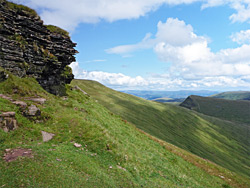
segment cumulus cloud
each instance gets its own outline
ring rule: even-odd
[[[88,71],[84,70],[80,67],[78,62],[75,62],[70,65],[76,78],[79,79],[86,79],[95,80],[105,85],[114,89],[119,89],[124,90],[128,89],[160,90],[169,90],[192,89],[207,89],[207,88],[220,90],[225,89],[232,88],[242,88],[242,89],[250,87],[249,79],[250,80],[249,74],[245,76],[241,78],[236,78],[225,76],[211,77],[204,77],[198,80],[190,80],[179,77],[173,77],[169,74],[155,74],[149,75],[146,79],[140,76],[132,77],[119,73],[109,73],[101,71]]]
[[[248,30],[243,30],[239,32],[232,34],[231,37],[232,41],[237,42],[239,44],[250,44],[250,29]]]
[[[13,2],[20,3],[24,4],[33,8],[37,10],[42,18],[46,24],[53,24],[61,27],[70,31],[73,31],[78,24],[83,23],[96,23],[101,20],[105,20],[111,22],[118,20],[125,19],[135,19],[145,15],[149,12],[157,10],[161,5],[166,4],[170,5],[189,4],[196,2],[203,2],[202,9],[215,6],[228,5],[237,12],[230,16],[230,19],[234,22],[241,21],[239,22],[249,21],[250,17],[250,4],[249,0],[135,0],[137,1],[131,0],[12,0]]]
[[[148,12],[156,10],[158,7],[165,3],[172,5],[195,2],[199,0],[135,0],[137,1],[131,0],[12,0],[13,2],[20,3],[30,6],[35,9],[39,10],[41,16],[44,21],[48,24],[54,24],[60,26],[64,28],[72,31],[79,23],[96,23],[101,20],[105,20],[111,22],[118,20],[125,19],[135,19],[146,15]]]
[[[81,69],[78,62],[75,62],[70,65],[71,69],[72,67],[73,73],[77,79],[84,79],[95,80],[105,85],[113,87],[138,87],[138,86],[142,87],[148,85],[148,83],[145,79],[140,76],[133,77],[127,76],[121,73],[111,73],[100,71],[88,71]]]
[[[157,26],[157,32],[154,38],[153,37],[149,37],[142,41],[134,45],[126,45],[135,47],[128,52],[130,52],[139,48],[149,47],[153,49],[161,61],[172,63],[169,72],[171,78],[179,78],[181,82],[191,86],[201,86],[204,80],[207,84],[207,86],[217,86],[225,84],[246,84],[244,81],[240,82],[241,78],[250,74],[250,45],[245,44],[237,48],[227,49],[223,49],[216,53],[212,52],[208,45],[209,39],[205,38],[206,37],[196,35],[191,25],[186,24],[185,22],[178,19],[168,18],[165,23],[159,22]],[[248,32],[241,32],[233,37],[238,40],[240,39],[239,35],[241,34],[241,40],[245,40]],[[129,51],[123,50],[122,53],[125,53]],[[110,51],[117,48],[113,47]],[[170,78],[169,83],[172,81]],[[122,46],[118,47],[122,49]],[[203,80],[200,83],[199,80]]]
[[[193,33],[193,29],[191,25],[186,25],[184,21],[181,21],[177,19],[172,18],[168,18],[170,19],[167,19],[166,23],[159,22],[157,26],[158,28],[155,38],[152,38],[152,34],[151,33],[147,33],[145,37],[144,37],[142,41],[136,44],[124,45],[117,46],[106,50],[107,53],[120,54],[125,55],[123,54],[128,54],[135,51],[143,49],[148,49],[162,42],[163,41],[168,44],[174,46],[183,46],[194,43],[195,42],[199,42],[205,40],[205,38],[203,37],[199,37]]]

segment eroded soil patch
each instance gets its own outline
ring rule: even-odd
[[[5,150],[6,152],[4,156],[4,160],[7,162],[9,162],[17,160],[18,157],[26,157],[33,158],[32,151],[32,149],[7,149]]]

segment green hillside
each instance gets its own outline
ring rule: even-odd
[[[10,188],[17,187],[50,187],[154,187],[209,187],[213,188],[218,187],[249,187],[250,184],[247,179],[191,154],[172,145],[159,140],[140,131],[133,125],[125,121],[118,116],[113,114],[93,99],[84,94],[72,85],[67,86],[67,97],[58,97],[50,94],[43,90],[35,80],[31,78],[18,78],[9,74],[9,78],[5,81],[0,83],[0,93],[11,98],[13,100],[25,101],[28,105],[36,105],[41,111],[41,115],[34,118],[29,118],[23,115],[20,108],[7,99],[0,98],[0,113],[11,111],[15,112],[18,125],[17,129],[7,133],[0,129],[0,156],[2,156],[8,151],[16,149],[26,149],[31,152],[31,157],[20,157],[16,160],[11,162],[7,162],[1,157],[0,160],[0,187]],[[54,138],[46,143],[42,141],[41,131],[55,134]],[[29,100],[32,97],[41,97],[47,100],[44,104]],[[76,143],[83,145],[78,148],[73,145]]]
[[[191,95],[180,105],[182,106],[210,116],[221,118],[226,120],[244,123],[250,124],[250,101],[238,100],[230,100],[220,99],[208,97],[203,97]]]
[[[208,159],[222,166],[239,173],[250,176],[249,165],[250,167],[250,157],[249,153],[250,149],[249,138],[249,126],[213,119],[213,123],[201,117],[197,114],[187,109],[181,107],[149,101],[130,95],[115,91],[106,87],[95,81],[81,80],[73,80],[71,84],[77,85],[85,91],[92,97],[105,106],[114,113],[119,115],[128,121],[134,124],[142,130],[152,135],[198,155],[206,159]]]
[[[219,98],[231,100],[250,100],[250,92],[248,91],[235,91],[231,92],[225,92],[213,95],[210,97]]]

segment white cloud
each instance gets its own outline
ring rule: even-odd
[[[42,19],[48,24],[53,24],[57,25],[61,27],[72,31],[80,23],[96,23],[103,19],[109,22],[124,19],[135,19],[145,15],[149,12],[155,10],[164,3],[172,5],[182,4],[184,3],[186,4],[198,1],[200,0],[152,0],[107,0],[11,0],[14,2],[21,3],[27,5],[40,11]]]
[[[126,45],[122,45],[111,48],[106,50],[107,53],[120,54],[124,55],[138,50],[151,48],[154,46],[163,42],[173,46],[182,46],[194,43],[195,42],[201,42],[205,40],[205,38],[203,37],[199,37],[193,33],[193,29],[191,25],[186,25],[184,21],[181,21],[177,19],[172,18],[168,18],[170,19],[167,19],[166,23],[159,22],[157,26],[158,30],[156,34],[155,38],[151,38],[152,34],[151,33],[147,33],[143,40],[140,42],[136,44]]]
[[[141,42],[140,42],[136,44],[129,45],[125,45],[117,46],[113,48],[107,49],[105,51],[110,54],[120,54],[124,56],[125,57],[130,56],[129,53],[139,50],[143,49],[147,49],[152,48],[156,41],[150,38],[152,34],[151,33],[147,33]]]
[[[138,87],[138,86],[142,87],[147,85],[148,83],[145,79],[140,76],[137,76],[133,78],[129,76],[127,76],[121,73],[109,73],[101,71],[86,71],[80,68],[79,63],[77,62],[75,62],[70,65],[70,66],[72,69],[76,79],[86,79],[95,80],[103,84],[108,86],[119,87],[123,86],[124,87]]]
[[[96,60],[92,60],[86,61],[86,63],[99,62],[106,62],[108,60],[104,59],[94,59]]]
[[[135,0],[68,0],[11,0],[14,2],[21,3],[36,9],[38,10],[42,18],[46,24],[53,24],[61,27],[70,31],[73,31],[78,24],[83,23],[96,23],[101,20],[105,20],[111,22],[118,20],[125,19],[135,19],[145,15],[149,12],[157,10],[161,5],[166,4],[170,5],[189,4],[196,2],[203,2],[202,8],[214,7],[215,6],[228,5],[237,12],[230,16],[230,18],[234,23],[238,21],[242,22],[250,20],[250,4],[249,0]]]
[[[166,62],[170,62],[171,66],[169,72],[171,79],[167,79],[169,84],[174,80],[179,79],[178,83],[182,83],[180,86],[183,87],[185,82],[186,86],[214,86],[222,86],[226,85],[230,86],[230,82],[233,85],[242,85],[242,83],[247,85],[243,78],[245,76],[250,75],[250,45],[245,44],[237,48],[231,49],[223,49],[216,53],[212,52],[208,46],[208,39],[202,36],[197,36],[194,32],[192,26],[187,24],[183,21],[177,19],[169,18],[165,23],[159,22],[157,26],[158,28],[155,38],[149,37],[142,41],[134,45],[127,45],[135,47],[129,51],[130,52],[133,50],[139,50],[135,48],[145,48],[145,46],[150,47],[154,50],[160,60]],[[122,53],[127,53],[125,49]],[[124,46],[118,46],[121,48]],[[111,49],[117,49],[115,47]]]
[[[240,88],[244,89],[250,87],[249,79],[250,80],[249,74],[241,78],[235,78],[228,76],[208,77],[204,77],[198,80],[190,80],[179,77],[173,77],[169,74],[165,74],[159,75],[155,74],[153,75],[149,75],[146,79],[140,76],[132,77],[119,73],[109,73],[101,71],[85,71],[80,67],[78,62],[75,62],[70,65],[72,67],[75,78],[80,79],[86,79],[95,80],[105,85],[114,89],[120,89],[127,90],[125,89],[157,90],[169,90],[192,89],[208,89],[206,88],[221,90],[231,88]]]
[[[163,41],[173,46],[182,46],[190,44],[203,40],[203,37],[198,37],[193,33],[193,29],[191,25],[186,25],[184,21],[180,21],[179,19],[178,19],[171,18],[167,19],[166,23],[163,23],[160,21],[157,26],[158,30],[156,36],[156,42]]]
[[[206,8],[219,6],[224,5],[228,5],[237,12],[233,14],[229,17],[232,22],[241,22],[250,21],[250,1],[248,0],[206,0],[206,4],[205,2],[202,6],[202,9]]]
[[[250,1],[248,0],[240,0],[238,1],[232,1],[231,7],[237,11],[237,13],[232,14],[230,17],[230,18],[232,21],[233,22],[239,22],[237,21],[242,22],[249,21],[250,17]]]
[[[172,72],[174,73],[178,72],[182,76],[187,78],[198,79],[205,76],[241,76],[250,74],[250,45],[243,45],[240,47],[233,49],[222,49],[217,53],[213,53],[208,46],[208,42],[206,38],[197,35],[193,33],[193,30],[190,25],[182,24],[182,30],[187,33],[179,33],[180,28],[177,29],[175,38],[179,38],[183,36],[183,35],[188,36],[182,41],[191,41],[188,43],[183,42],[183,45],[177,45],[172,43],[167,40],[163,40],[157,44],[154,48],[156,53],[162,61],[169,62],[173,63]],[[176,20],[176,23],[178,26],[180,21]],[[165,31],[165,35],[169,35],[169,33]],[[173,23],[173,28],[177,27]],[[162,29],[158,27],[158,32],[160,32],[159,29]],[[168,21],[164,24],[168,25]],[[171,31],[169,36],[172,36]],[[180,34],[182,36],[177,36]]]
[[[243,30],[239,32],[232,34],[231,37],[232,41],[237,42],[239,44],[250,44],[250,29],[248,30]]]

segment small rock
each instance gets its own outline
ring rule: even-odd
[[[75,88],[73,89],[78,90],[81,92],[85,95],[89,96],[89,94],[83,90],[78,86],[73,87]]]
[[[13,101],[13,99],[12,98],[2,94],[0,94],[0,98],[7,99],[5,100]]]
[[[27,116],[39,116],[41,113],[40,109],[35,106],[36,105],[32,105],[28,107],[28,109],[25,114]]]
[[[110,166],[108,167],[111,169],[114,167]]]
[[[120,170],[128,171],[126,169],[118,165],[117,164],[117,168],[122,169]]]
[[[23,109],[25,109],[27,107],[27,103],[26,103],[22,101],[13,101],[15,102],[11,102],[14,104],[21,107]]]
[[[42,98],[27,98],[24,100],[28,100],[42,104],[44,104],[46,101],[46,99]]]
[[[222,179],[226,178],[224,176],[220,175],[218,176],[221,177]]]
[[[82,145],[77,143],[74,143],[74,146],[78,148],[82,147]]]
[[[62,100],[68,100],[68,97],[64,96],[63,95]]]
[[[15,117],[15,112],[2,112],[2,114],[0,114],[0,117]]]
[[[55,135],[56,134],[45,132],[46,131],[41,131],[43,139],[43,142],[47,142],[51,140]]]
[[[15,112],[2,112],[4,113],[0,114],[0,128],[4,130],[6,132],[10,132],[8,131],[15,130],[17,127],[17,122],[15,118]]]

